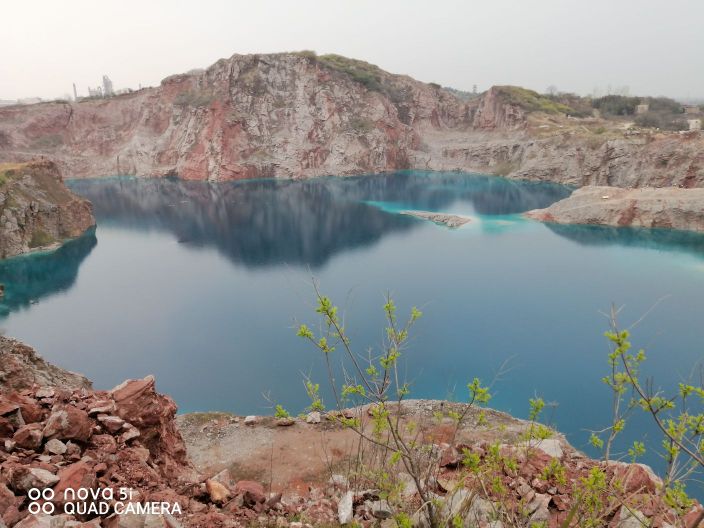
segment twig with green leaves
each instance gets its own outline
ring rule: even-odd
[[[401,419],[401,403],[409,395],[409,384],[402,379],[399,370],[399,361],[408,343],[410,330],[423,314],[416,308],[412,308],[408,319],[403,323],[398,322],[396,305],[390,295],[386,296],[383,310],[386,321],[385,333],[380,352],[376,356],[369,352],[366,359],[356,353],[336,307],[329,298],[321,294],[318,284],[314,280],[313,284],[317,302],[316,312],[321,318],[320,330],[316,333],[306,324],[298,324],[297,335],[311,343],[323,355],[331,391],[334,395],[337,411],[337,420],[360,436],[364,441],[388,454],[380,457],[379,465],[392,467],[400,464],[411,477],[423,504],[422,511],[430,526],[435,527],[444,525],[440,511],[430,491],[429,481],[437,464],[437,452],[419,440],[419,432],[414,431],[412,424],[404,424]],[[456,421],[458,426],[473,406],[488,402],[490,394],[477,378],[468,386],[470,399]],[[306,378],[305,383],[306,391],[311,399],[311,408],[322,410],[322,401],[319,396],[319,386]],[[331,356],[340,348],[343,352],[342,362],[345,379],[341,385],[336,382]],[[366,427],[362,420],[361,404],[368,404],[368,412],[371,416],[371,427]],[[353,403],[358,410],[357,416],[345,417],[343,408]],[[370,472],[382,480],[389,479],[386,470],[376,471],[371,467]]]

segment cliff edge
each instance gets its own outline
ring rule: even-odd
[[[49,161],[33,161],[25,163],[10,163],[0,164],[0,258],[5,258],[32,251],[54,248],[66,239],[78,237],[95,224],[90,202],[75,195],[65,187],[56,163]]]

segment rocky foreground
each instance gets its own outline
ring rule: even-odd
[[[55,248],[67,239],[78,237],[95,225],[91,203],[75,195],[65,187],[56,163],[48,161],[34,161],[26,163],[0,163],[0,259],[32,251]]]
[[[602,186],[591,186],[578,189],[570,196],[553,204],[547,208],[527,212],[525,216],[545,222],[565,224],[590,224],[622,227],[627,226],[647,228],[664,228],[704,232],[704,189],[651,188],[626,189]]]
[[[608,185],[621,187],[664,186],[700,187],[704,185],[704,138],[700,133],[676,134],[651,130],[633,135],[618,123],[531,111],[514,101],[505,87],[494,87],[478,97],[463,99],[435,84],[422,83],[406,76],[390,74],[371,64],[338,56],[320,56],[307,52],[260,55],[234,55],[205,69],[168,77],[158,86],[115,97],[74,102],[55,102],[0,108],[0,161],[26,161],[42,155],[56,161],[63,173],[72,177],[95,177],[119,174],[146,176],[177,175],[185,179],[222,180],[263,177],[303,178],[324,175],[360,174],[405,169],[458,170],[497,174],[518,178],[582,185]]]
[[[390,494],[375,487],[370,475],[355,470],[354,462],[365,461],[354,433],[338,424],[331,413],[310,412],[305,418],[240,417],[223,414],[200,414],[177,417],[173,400],[156,392],[153,377],[128,381],[108,392],[87,389],[81,379],[61,374],[56,381],[74,380],[74,386],[35,385],[25,389],[3,384],[0,393],[0,527],[221,527],[256,525],[292,526],[349,524],[395,526],[394,518],[404,511],[418,527],[425,523],[414,513],[420,505],[412,477],[399,468],[392,473],[396,491]],[[698,505],[678,516],[663,504],[657,492],[661,482],[645,465],[595,462],[570,447],[560,435],[527,443],[525,434],[529,424],[494,411],[472,412],[465,426],[456,431],[448,412],[462,410],[462,404],[410,400],[402,406],[401,419],[407,424],[414,423],[439,456],[429,491],[441,510],[467,527],[512,527],[506,510],[530,523],[524,526],[561,526],[578,500],[577,489],[595,467],[602,469],[608,484],[619,490],[616,501],[595,495],[610,505],[600,526],[631,528],[650,521],[654,527],[681,526],[692,528],[702,509]],[[462,469],[468,457],[481,463],[494,464],[495,471],[493,487],[478,492],[473,476]],[[366,407],[343,412],[364,419],[373,411]],[[3,362],[16,355],[4,341],[0,350]],[[94,495],[76,499],[70,490],[92,490]],[[29,509],[41,508],[54,514],[30,513]],[[43,489],[44,499],[35,497]]]

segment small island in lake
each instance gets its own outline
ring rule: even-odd
[[[427,211],[405,210],[400,213],[402,214],[412,216],[444,225],[450,228],[458,228],[472,221],[471,217],[467,216],[434,212]]]

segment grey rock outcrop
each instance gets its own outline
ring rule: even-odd
[[[704,232],[704,189],[658,188],[648,188],[626,189],[612,187],[590,186],[575,190],[572,195],[544,209],[529,211],[526,216],[540,221],[567,224],[586,224],[651,228],[666,228]]]

